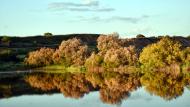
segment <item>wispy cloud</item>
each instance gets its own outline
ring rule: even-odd
[[[100,6],[100,5],[99,1],[93,0],[83,0],[83,2],[82,3],[68,2],[55,2],[51,3],[48,5],[48,9],[54,11],[73,11],[84,12],[88,12],[92,11],[93,12],[107,12],[114,11],[115,9],[110,7],[106,7]]]
[[[144,15],[140,17],[134,17],[120,16],[114,16],[106,18],[102,18],[98,16],[93,17],[89,17],[87,18],[83,16],[77,17],[75,17],[77,18],[72,21],[90,22],[107,22],[120,21],[124,22],[133,23],[134,24],[139,22],[150,17],[151,16],[145,15]]]

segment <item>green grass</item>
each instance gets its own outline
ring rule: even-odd
[[[74,66],[66,67],[63,65],[49,65],[51,66],[42,67],[34,69],[35,72],[35,70],[41,72],[56,73],[63,73],[67,72],[74,73],[81,73],[86,71],[85,67],[81,66],[76,67]]]

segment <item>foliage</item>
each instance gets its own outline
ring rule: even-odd
[[[83,43],[80,39],[74,38],[72,39],[70,39],[66,41],[63,41],[59,47],[53,55],[53,57],[54,63],[61,64],[63,64],[67,66],[74,65],[82,65],[86,62],[85,61],[89,54],[88,46]]]
[[[162,72],[149,72],[145,73],[141,78],[141,83],[149,93],[159,96],[167,100],[170,100],[174,98],[178,98],[177,97],[182,95],[184,90],[183,76],[182,75],[174,76],[167,74],[166,74]]]
[[[122,47],[115,49],[109,49],[106,53],[104,57],[104,65],[107,67],[117,67],[127,65],[135,65],[137,62],[137,57],[135,49],[133,46],[129,46],[131,47]]]
[[[10,37],[6,36],[2,36],[4,37],[0,40],[3,42],[7,42],[6,43],[11,41]]]
[[[180,61],[181,63],[181,44],[167,37],[166,37],[164,38],[163,38],[158,42],[154,44],[149,45],[143,49],[142,54],[141,52],[139,60],[142,65],[143,63],[143,66],[148,67],[149,67],[153,68],[167,66],[165,65],[178,64]]]
[[[145,38],[145,36],[141,34],[139,34],[135,37],[138,38]]]
[[[76,73],[74,74],[70,73],[66,72],[68,73],[58,74],[48,74],[44,73],[34,74],[34,75],[32,74],[25,77],[25,81],[29,83],[32,87],[38,88],[45,91],[58,90],[63,93],[65,97],[79,98],[83,97],[85,93],[87,93],[92,89],[93,89],[90,83],[85,79],[85,75],[80,73]]]
[[[88,59],[86,59],[85,66],[88,67],[100,67],[102,65],[103,61],[103,57],[97,54],[95,54],[94,51]]]
[[[182,52],[182,60],[185,65],[189,66],[190,64],[190,47],[185,48]]]
[[[103,51],[103,52],[108,50],[112,48],[115,48],[113,49],[121,47],[122,43],[121,40],[120,40],[118,35],[114,34],[110,34],[108,35],[100,35],[97,40],[97,47],[99,51]]]
[[[24,62],[26,63],[24,64],[31,66],[36,67],[49,65],[54,63],[53,62],[52,56],[54,52],[54,49],[48,48],[41,48],[40,50],[34,51],[29,53],[28,58],[26,58]]]
[[[48,32],[44,33],[44,36],[47,37],[52,37],[54,35],[52,34],[53,33]]]
[[[109,104],[115,104],[120,105],[121,104],[123,99],[127,99],[130,95],[128,91],[122,91],[107,89],[100,89],[100,98],[102,101],[103,102]]]

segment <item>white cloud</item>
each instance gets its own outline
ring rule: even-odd
[[[53,11],[71,11],[86,12],[110,12],[115,10],[115,9],[110,7],[106,7],[100,6],[99,1],[95,0],[82,0],[82,3],[70,2],[53,2],[48,5],[48,9],[49,9]]]

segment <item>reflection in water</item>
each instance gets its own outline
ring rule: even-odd
[[[42,73],[36,74],[31,74],[25,77],[25,79],[32,87],[39,88],[44,91],[48,91],[57,89],[67,97],[78,98],[80,98],[91,91],[100,90],[100,97],[103,102],[111,104],[117,104],[121,103],[122,99],[126,98],[128,97],[130,92],[136,89],[140,86],[140,78],[138,75],[134,74],[121,74],[113,72],[108,72],[106,73],[86,73],[88,74],[80,73],[74,74],[70,73],[58,74],[48,74]]]
[[[108,72],[106,73],[90,73],[86,75],[87,79],[87,80],[91,82],[95,88],[98,87],[99,87],[100,91],[100,97],[103,102],[111,104],[117,104],[121,103],[122,99],[126,99],[130,94],[129,93],[134,90],[137,89],[138,86],[140,86],[139,76],[135,74],[123,74],[112,72]]]
[[[152,94],[159,96],[167,100],[170,100],[174,98],[178,98],[177,97],[182,95],[184,90],[184,88],[183,75],[174,76],[166,74],[165,74],[162,72],[157,72],[153,73],[147,73],[143,76],[141,78],[141,82],[145,88],[146,90]]]
[[[19,78],[7,81],[7,79],[0,79],[0,97],[3,98],[20,95],[25,94],[32,94],[36,93],[40,94],[61,92],[64,96],[77,99],[82,98],[86,94],[93,91],[99,91],[101,101],[108,104],[121,104],[124,99],[126,100],[130,97],[131,93],[136,90],[140,87],[144,87],[148,93],[161,97],[166,100],[171,100],[176,98],[182,95],[184,91],[184,87],[189,88],[190,80],[190,73],[179,72],[178,74],[172,75],[169,73],[158,71],[151,72],[147,72],[143,74],[137,73],[130,73],[130,74],[115,72],[106,71],[101,73],[94,72],[78,73],[70,73],[68,72],[59,74],[57,73],[33,73],[25,75],[24,74],[24,78]]]
[[[33,74],[29,75],[24,79],[33,87],[34,87],[42,89],[44,91],[48,91],[57,89],[58,90],[63,93],[66,97],[79,98],[83,96],[84,96],[85,93],[89,93],[93,88],[90,83],[85,79],[85,75],[81,73],[73,74],[69,73],[59,74],[50,74],[40,73],[38,74]]]

